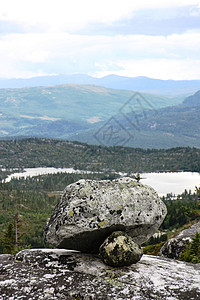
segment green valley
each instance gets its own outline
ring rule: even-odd
[[[21,136],[34,136],[58,138],[68,138],[72,135],[87,133],[88,130],[97,128],[112,116],[117,114],[121,108],[136,92],[128,90],[116,90],[93,85],[65,84],[67,85],[61,85],[49,87],[31,87],[16,89],[0,89],[0,137]],[[182,102],[184,98],[183,96],[168,97],[149,94],[144,94],[145,99],[157,109],[171,105],[175,105]]]

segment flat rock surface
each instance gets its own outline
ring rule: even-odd
[[[161,224],[166,214],[166,208],[164,204],[160,199],[154,189],[148,186],[144,185],[129,177],[124,177],[112,181],[108,180],[97,181],[93,180],[81,180],[67,186],[59,202],[56,206],[48,224],[45,230],[45,235],[47,242],[59,248],[72,249],[87,253],[98,253],[99,247],[108,236],[114,231],[125,231],[139,245],[146,241],[154,234]]]
[[[177,299],[182,300],[195,300],[200,299],[200,265],[194,265],[165,258],[143,255],[141,260],[137,263],[128,267],[118,268],[107,267],[97,256],[64,250],[50,249],[37,249],[33,250],[24,250],[18,253],[15,257],[11,255],[0,255],[0,300],[33,299],[46,299],[50,300],[57,299],[82,299],[86,300],[93,299],[100,299],[105,300],[114,299],[118,300],[125,299],[137,300],[152,299],[173,300]]]

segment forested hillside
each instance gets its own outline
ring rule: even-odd
[[[60,193],[47,191],[52,190],[52,186],[56,183],[58,176],[60,180],[59,186],[63,188],[68,184],[73,182],[81,178],[100,179],[105,179],[104,175],[71,175],[64,174],[60,175],[53,175],[39,176],[32,181],[22,179],[13,183],[0,183],[0,253],[13,253],[25,247],[38,248],[45,247],[49,247],[50,245],[45,244],[43,236],[44,227],[56,204],[60,197]],[[185,191],[183,194],[178,196],[178,200],[174,201],[172,195],[163,198],[168,210],[168,213],[161,227],[162,230],[165,230],[165,238],[167,234],[171,234],[171,230],[187,224],[200,218],[200,209],[197,194],[192,194]],[[161,238],[153,238],[148,242],[152,244],[158,243],[163,240],[161,235]],[[16,230],[17,232],[17,243],[16,240]],[[38,185],[35,183],[38,181]]]
[[[94,124],[104,122],[112,116],[117,114],[119,110],[135,93],[133,90],[116,90],[93,85],[66,84],[50,87],[29,87],[18,89],[0,89],[0,137],[25,135],[23,136],[35,136],[57,138],[67,138],[72,134],[95,127]],[[150,94],[144,94],[144,96],[156,109],[171,105],[175,105],[184,101],[182,96],[169,97]],[[134,103],[137,104],[136,98]]]
[[[0,140],[0,166],[7,169],[12,168],[39,167],[72,167],[84,170],[101,171],[109,170],[110,171],[133,173],[139,172],[168,171],[193,171],[200,172],[200,149],[187,147],[186,148],[182,147],[167,149],[155,150],[157,149],[142,149],[117,146],[109,147],[90,145],[76,142],[72,142],[60,140],[43,139],[31,138],[33,139],[11,140]]]
[[[193,95],[189,96],[183,101],[183,105],[186,106],[200,106],[200,90],[198,91]]]
[[[68,141],[45,139],[33,139],[11,140],[0,140],[0,155],[1,175],[4,179],[8,173],[13,172],[12,168],[39,167],[43,166],[56,167],[72,167],[84,170],[90,170],[94,173],[74,174],[59,174],[45,175],[24,179],[14,179],[7,183],[0,182],[0,252],[7,253],[14,252],[25,247],[49,247],[44,243],[43,234],[44,227],[54,208],[64,188],[69,184],[83,178],[100,180],[101,179],[112,179],[121,175],[116,172],[126,172],[130,175],[136,173],[152,171],[200,171],[200,149],[190,148],[176,148],[165,150],[149,150],[120,147],[111,147],[95,146],[79,143],[73,143]],[[193,194],[186,192],[179,196],[177,201],[172,201],[172,195],[168,195],[164,200],[168,208],[168,214],[161,228],[170,231],[198,218],[200,214],[197,193]]]
[[[143,93],[139,93],[132,90],[128,90],[112,89],[94,85],[69,84],[46,87],[29,87],[18,89],[0,89],[0,137],[6,138],[16,136],[68,139],[69,140],[109,146],[117,145],[135,147],[146,149],[151,148],[157,149],[187,146],[200,148],[200,125],[199,112],[200,108],[199,95],[199,91],[185,99],[188,94],[175,96],[168,96]],[[112,127],[119,137],[118,139],[111,138],[103,139],[104,131]]]
[[[130,102],[125,109],[127,113],[122,116],[120,115],[114,116],[117,121],[113,122],[109,121],[107,126],[101,124],[99,131],[95,128],[70,136],[71,141],[72,139],[93,144],[97,143],[96,136],[100,142],[106,142],[106,146],[116,145],[118,141],[122,140],[124,136],[127,137],[125,141],[126,146],[145,148],[157,148],[155,149],[169,148],[181,146],[200,147],[200,90],[193,95],[186,98],[182,104],[161,108],[156,110],[151,107],[149,102],[146,108],[144,104],[143,110],[138,111],[134,110],[134,106]],[[105,140],[100,134],[108,127],[112,125],[118,136],[118,140],[113,138]],[[138,102],[138,106],[142,107],[141,103],[145,103],[144,99],[141,98]]]

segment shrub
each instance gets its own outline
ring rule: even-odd
[[[143,248],[143,252],[144,254],[157,256],[161,248],[164,244],[165,243],[164,241],[160,243],[155,245],[149,245]]]
[[[192,237],[192,242],[187,245],[184,252],[180,253],[179,260],[180,260],[192,263],[200,263],[200,233],[197,232],[193,238]]]

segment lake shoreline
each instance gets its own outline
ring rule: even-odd
[[[195,191],[195,186],[200,186],[200,173],[196,172],[186,172],[182,171],[178,172],[174,172],[170,171],[168,172],[156,172],[140,173],[140,178],[141,176],[140,183],[152,186],[157,192],[161,196],[172,193],[172,194],[176,195],[180,194],[186,190],[193,192]],[[97,172],[68,168],[41,167],[39,168],[24,168],[24,171],[20,170],[20,172],[15,172],[8,175],[2,182],[9,182],[13,179],[17,179],[38,176],[52,174],[60,173],[67,174],[65,173],[72,174],[92,174]],[[125,173],[119,173],[115,173],[124,176],[128,175]],[[12,170],[16,171],[16,169]]]

